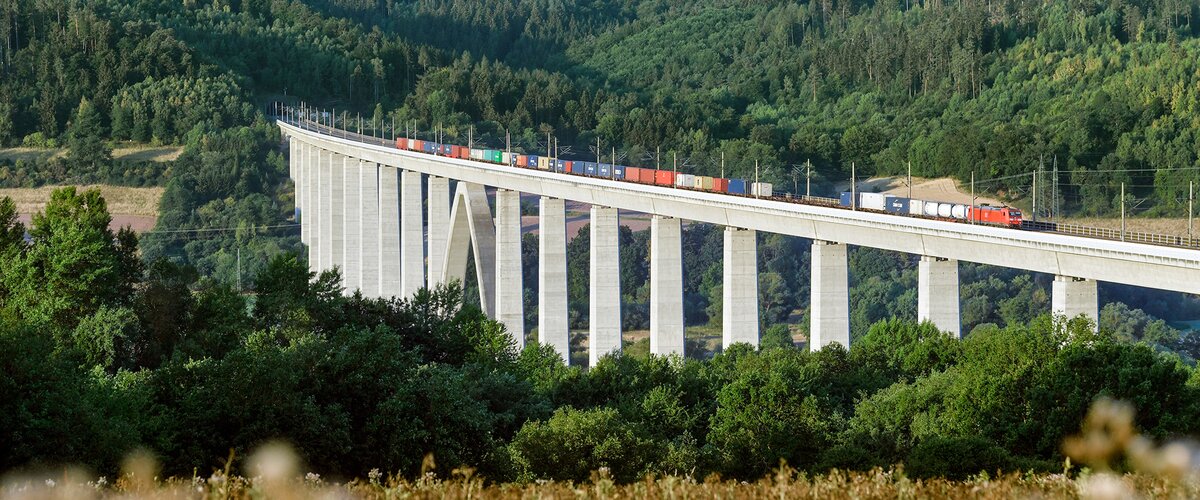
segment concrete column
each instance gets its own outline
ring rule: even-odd
[[[377,164],[363,161],[359,165],[358,207],[361,226],[361,241],[359,252],[361,264],[359,282],[364,297],[375,298],[380,296],[380,219],[379,190],[379,168]]]
[[[330,220],[332,225],[331,230],[332,239],[330,241],[330,261],[329,268],[337,267],[341,271],[344,279],[345,273],[345,266],[344,243],[345,239],[344,202],[345,195],[343,182],[346,157],[335,153],[331,158],[330,181],[331,185]]]
[[[940,330],[948,332],[956,338],[961,338],[961,326],[958,261],[927,256],[922,256],[919,265],[918,300],[917,321],[930,321]]]
[[[412,296],[425,285],[424,266],[424,225],[421,173],[413,171],[402,171],[400,175],[401,191],[400,229],[401,233],[400,243],[401,283],[402,296],[407,298]]]
[[[496,211],[496,288],[496,319],[503,324],[513,338],[518,349],[523,349],[525,344],[524,337],[522,263],[520,205],[520,193],[512,190],[497,189],[495,197]]]
[[[1056,315],[1062,315],[1069,319],[1074,318],[1082,314],[1092,320],[1093,324],[1098,324],[1099,312],[1097,282],[1094,280],[1064,276],[1055,276],[1052,288],[1052,312]]]
[[[570,364],[567,260],[566,253],[567,245],[564,200],[542,196],[540,200],[538,291],[539,295],[538,332],[538,342],[552,347],[563,357],[565,364]]]
[[[293,137],[292,144],[292,152],[297,162],[297,169],[298,177],[295,185],[297,205],[297,220],[300,224],[301,243],[309,245],[311,226],[307,203],[308,199],[307,194],[308,186],[311,182],[310,168],[311,162],[309,157],[307,144],[297,142]]]
[[[685,333],[683,302],[683,273],[681,251],[681,224],[679,219],[659,216],[653,216],[651,223],[650,264],[650,352],[657,355],[684,354],[684,345]]]
[[[332,228],[333,173],[332,162],[332,153],[325,151],[318,151],[319,172],[318,173],[319,193],[317,197],[318,203],[318,226],[317,233],[313,241],[313,251],[317,254],[316,269],[319,273],[333,267],[332,260],[333,235]]]
[[[757,348],[760,343],[758,282],[757,263],[756,231],[730,227],[726,227],[724,233],[722,328],[723,332],[722,342],[724,349],[736,343],[748,343]]]
[[[589,366],[594,366],[603,355],[621,351],[621,314],[618,209],[592,206],[591,211],[590,238],[589,349]]]
[[[303,159],[300,155],[302,150],[296,139],[293,137],[288,139],[289,175],[293,183],[293,196],[294,200],[293,219],[297,224],[301,224],[302,180],[302,167]],[[300,228],[301,241],[302,243],[306,241],[303,224]]]
[[[363,201],[360,197],[359,181],[360,183],[359,166],[361,161],[356,158],[347,157],[344,162],[343,177],[343,206],[344,228],[343,251],[344,267],[343,278],[345,295],[351,295],[362,287],[362,256],[360,252],[362,245],[362,223],[360,205]]]
[[[472,183],[459,181],[451,211],[451,229],[449,234],[443,278],[448,282],[465,280],[468,260],[468,249],[472,251],[479,291],[479,302],[486,316],[495,319],[495,227],[484,186]]]
[[[302,218],[308,226],[308,243],[310,270],[318,270],[319,257],[314,243],[320,233],[319,187],[321,175],[319,150],[311,145],[306,145],[306,179],[304,188],[305,192],[305,209],[310,215],[306,217],[302,214]]]
[[[380,261],[379,284],[380,297],[387,298],[404,296],[401,288],[400,225],[399,169],[391,166],[379,165],[379,172],[379,257]]]
[[[427,261],[428,265],[427,276],[427,282],[430,289],[445,282],[444,277],[444,270],[446,255],[446,250],[450,228],[450,200],[449,179],[430,175],[428,179],[427,203],[428,207],[427,240]]]
[[[812,246],[811,263],[810,334],[808,339],[810,350],[819,350],[829,343],[837,342],[849,348],[848,254],[846,245],[832,242],[814,241]]]

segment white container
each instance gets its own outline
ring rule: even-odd
[[[773,194],[773,187],[771,183],[764,183],[761,182],[757,183],[752,183],[751,186],[752,195],[762,197],[771,197]]]
[[[953,204],[949,203],[938,203],[937,212],[937,216],[946,218],[951,217],[952,214]]]
[[[963,205],[956,204],[952,206],[951,215],[953,218],[960,219],[966,219],[967,215],[968,205]]]
[[[938,202],[928,201],[923,201],[924,205],[922,211],[921,211],[924,215],[934,217],[938,216]]]
[[[484,151],[481,149],[470,149],[470,158],[477,160],[484,160]]]
[[[682,187],[690,188],[694,187],[695,181],[696,176],[692,174],[678,174],[676,177],[676,185]]]
[[[413,150],[417,149],[417,140],[415,139],[408,139],[408,149]]]
[[[886,195],[879,193],[860,193],[860,199],[858,208],[878,210],[884,210],[886,199]]]
[[[510,153],[506,152],[502,152],[502,164],[509,165],[513,164],[513,155]]]
[[[909,213],[913,215],[922,215],[924,212],[925,201],[913,199],[909,201]]]

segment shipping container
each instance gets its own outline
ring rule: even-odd
[[[438,151],[440,146],[438,144],[430,142],[425,142],[423,150],[427,153],[432,154],[436,154]]]
[[[859,193],[858,204],[858,208],[883,211],[885,209],[886,195],[879,193],[865,193]]]
[[[885,197],[885,206],[884,210],[888,212],[900,214],[909,214],[910,199],[890,195]]]
[[[656,170],[648,168],[642,168],[639,173],[638,183],[647,184],[654,184],[655,180],[655,174]]]
[[[733,194],[738,194],[743,195],[747,194],[747,184],[745,180],[741,179],[729,179],[728,189],[728,193]]]
[[[543,170],[550,170],[550,159],[546,157],[536,157],[536,164],[538,169]]]
[[[947,218],[952,216],[954,204],[948,203],[938,203],[937,213],[939,217],[945,217]]]
[[[518,167],[528,167],[528,155],[514,155],[516,156],[515,160]]]
[[[506,165],[510,165],[514,164],[515,155],[507,152],[502,152],[502,158],[501,163]]]
[[[616,179],[624,179],[625,175],[625,166],[620,165],[616,165],[612,167],[613,169],[613,173],[612,177]]]
[[[845,207],[851,207],[855,204],[852,201],[852,193],[848,191],[844,192],[841,192],[839,198],[839,205]]]
[[[923,213],[924,201],[915,199],[910,199],[908,205],[909,205],[907,213],[913,215],[922,215]]]
[[[635,167],[631,167],[625,166],[625,175],[623,179],[626,180],[636,182],[638,181],[640,176],[641,168]]]
[[[598,165],[593,162],[585,162],[585,167],[584,174],[591,176],[598,176]]]
[[[676,185],[680,187],[693,188],[696,180],[696,176],[691,174],[678,174],[676,177]]]
[[[751,183],[751,192],[754,196],[763,197],[769,197],[773,196],[773,187],[771,183],[765,183],[760,182],[756,183]]]
[[[713,185],[711,190],[715,192],[726,193],[729,191],[729,179],[717,177],[713,177]]]
[[[443,144],[440,148],[440,154],[446,156],[452,156],[453,152],[453,145],[447,144]]]
[[[421,141],[414,139],[408,139],[408,150],[414,150],[418,151],[422,149]]]
[[[613,177],[612,168],[611,164],[598,163],[597,166],[597,173],[600,177],[609,178]]]
[[[503,152],[498,150],[491,150],[490,161],[497,163],[505,163],[503,157]]]
[[[675,172],[666,170],[655,170],[655,184],[663,186],[673,186],[675,182]]]

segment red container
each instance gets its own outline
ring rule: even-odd
[[[573,173],[574,171],[573,166],[574,168],[574,162],[572,161],[565,161],[564,164],[564,172],[567,173]]]
[[[418,140],[417,139],[416,144],[414,150],[419,152],[424,150],[424,141]]]
[[[395,147],[398,149],[406,149],[407,143],[407,139],[399,138],[395,140]]]
[[[624,171],[624,180],[638,182],[640,177],[640,173],[642,169],[635,167],[626,167]]]
[[[724,178],[714,178],[712,191],[716,192],[727,193],[729,186],[729,180]]]
[[[517,155],[517,166],[528,168],[528,155]]]
[[[653,184],[655,179],[655,170],[653,169],[644,168],[639,171],[638,183]]]
[[[675,172],[671,171],[661,170],[655,170],[655,184],[659,185],[668,186],[673,186],[675,183]]]

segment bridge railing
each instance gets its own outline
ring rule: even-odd
[[[1102,228],[1065,223],[1023,220],[1021,228],[1025,230],[1047,232],[1110,240],[1131,242],[1165,246],[1200,249],[1200,237],[1177,236],[1135,231],[1122,231],[1118,229]],[[317,131],[324,134],[364,143],[385,146],[394,146],[394,140],[366,135],[332,127],[309,120],[281,117],[277,118],[307,130]],[[801,201],[805,203],[832,206],[838,206],[840,202],[838,198],[804,195],[783,192],[775,194],[774,198],[781,198]]]
[[[1180,236],[1106,228],[1101,228],[1065,223],[1024,220],[1022,224],[1022,229],[1033,231],[1046,231],[1102,239],[1189,248],[1200,248],[1200,238],[1190,238],[1186,236]]]

